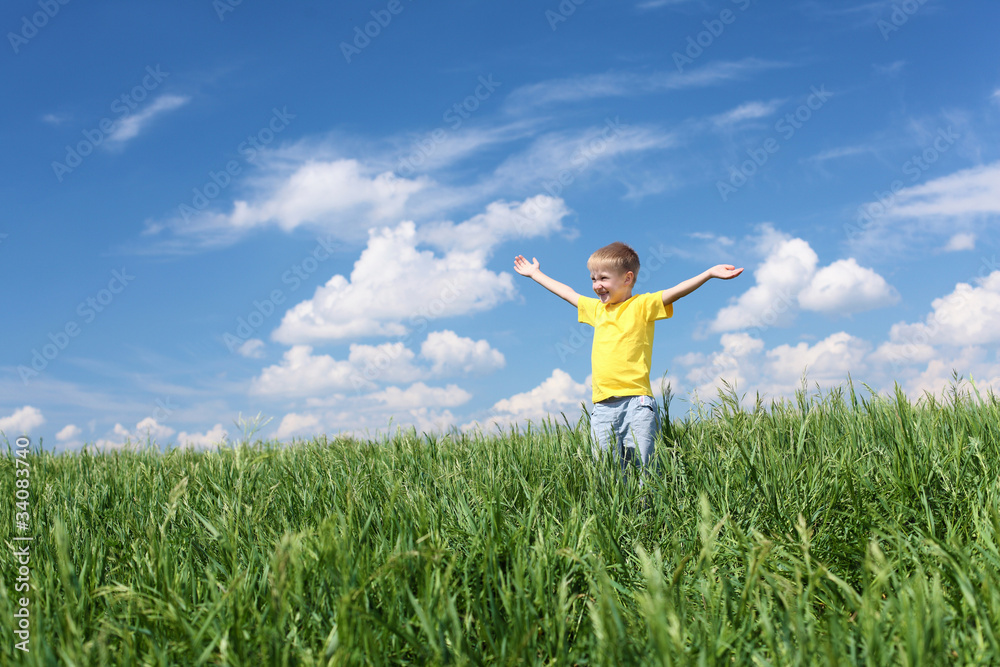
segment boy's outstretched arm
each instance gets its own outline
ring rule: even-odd
[[[717,265],[694,277],[682,282],[675,286],[662,292],[662,300],[665,306],[670,304],[694,291],[700,287],[706,282],[712,278],[717,278],[726,280],[734,278],[738,276],[743,272],[743,268],[736,268],[732,265]]]
[[[553,279],[540,271],[538,259],[534,258],[530,264],[523,256],[519,255],[515,257],[514,268],[520,275],[532,278],[536,282],[558,296],[562,298],[575,307],[578,306],[580,295],[568,286]]]

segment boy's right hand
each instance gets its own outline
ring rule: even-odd
[[[531,277],[540,270],[540,265],[537,259],[535,257],[530,264],[522,255],[515,256],[514,266],[515,270],[522,276]]]

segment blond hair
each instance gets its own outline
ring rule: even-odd
[[[598,268],[603,268],[612,270],[619,274],[624,274],[630,271],[637,277],[640,266],[640,261],[637,253],[625,243],[616,241],[595,251],[588,260],[587,265],[588,269],[592,271]]]

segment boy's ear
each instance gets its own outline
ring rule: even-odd
[[[628,271],[625,275],[625,284],[630,286],[630,284],[634,285],[635,279],[635,275],[632,271]]]

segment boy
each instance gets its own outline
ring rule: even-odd
[[[633,296],[632,292],[640,266],[638,254],[625,243],[615,242],[594,252],[587,262],[596,299],[579,295],[571,288],[542,273],[535,257],[530,264],[521,254],[515,258],[515,271],[530,278],[578,309],[578,322],[592,325],[595,329],[592,353],[592,372],[593,408],[591,423],[595,457],[614,445],[624,473],[634,463],[637,452],[643,468],[648,465],[654,452],[654,439],[659,429],[657,409],[650,386],[651,356],[655,321],[672,317],[673,302],[696,290],[711,278],[732,279],[744,271],[731,265],[718,265],[667,290]]]

